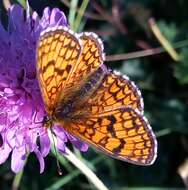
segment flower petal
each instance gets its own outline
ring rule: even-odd
[[[45,166],[44,159],[42,155],[38,149],[37,149],[34,151],[39,161],[40,165],[40,173],[43,173]]]
[[[17,173],[21,171],[23,168],[25,163],[26,157],[26,150],[25,145],[17,148],[14,148],[12,152],[11,164],[11,168],[13,172]]]
[[[67,26],[67,20],[63,12],[56,8],[51,10],[47,7],[44,11],[41,20],[36,12],[30,13],[28,1],[27,2],[27,9],[25,15],[23,8],[18,5],[14,5],[10,8],[8,14],[9,15],[8,22],[8,32],[3,26],[0,20],[0,65],[1,69],[0,74],[0,106],[1,110],[0,119],[0,131],[3,139],[2,144],[0,141],[0,164],[6,161],[12,150],[11,165],[12,170],[16,173],[23,169],[27,154],[33,152],[35,153],[40,163],[40,172],[44,172],[44,157],[47,156],[50,150],[50,140],[43,126],[42,122],[39,124],[43,119],[44,115],[46,114],[39,87],[36,71],[36,48],[40,34],[44,29],[56,26],[64,25]],[[53,128],[57,138],[57,148],[60,152],[65,153],[65,143],[68,139],[65,131],[61,128]],[[76,139],[73,142],[75,146],[85,151],[87,147],[82,143]],[[35,121],[39,121],[37,125]],[[40,147],[38,141],[39,139]]]
[[[65,140],[64,142],[61,138],[57,137],[57,145],[56,146],[59,152],[64,154],[65,153],[67,152],[64,150],[66,150],[65,147]]]
[[[74,146],[81,151],[86,152],[88,149],[88,145],[85,143],[76,138],[69,134],[67,134],[69,139]]]
[[[63,12],[61,12],[58,8],[54,8],[53,10],[52,8],[50,20],[50,25],[55,25],[53,26],[58,25],[68,25],[67,22],[66,16],[65,16]]]
[[[57,125],[53,127],[53,131],[57,137],[58,138],[60,138],[63,142],[67,142],[67,137],[66,133],[62,127]]]
[[[40,151],[43,157],[47,156],[50,150],[50,140],[47,133],[41,136],[40,137]]]
[[[12,150],[8,145],[7,143],[4,143],[2,147],[0,149],[0,164],[4,163],[7,159],[9,155]]]
[[[9,28],[12,32],[13,31],[21,32],[21,27],[23,23],[24,19],[23,14],[23,9],[18,5],[14,5],[10,8],[9,13]]]

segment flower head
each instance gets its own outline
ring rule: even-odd
[[[11,153],[11,167],[14,172],[18,172],[23,169],[24,164],[28,154],[31,152],[35,153],[40,163],[40,172],[43,172],[44,168],[44,157],[49,154],[51,142],[46,130],[42,125],[42,123],[38,124],[34,121],[42,121],[44,116],[46,115],[38,84],[36,77],[36,70],[35,66],[36,56],[36,45],[41,32],[48,27],[63,25],[68,25],[66,18],[63,12],[56,8],[53,9],[45,8],[41,20],[35,11],[31,16],[28,8],[25,17],[24,11],[19,5],[14,5],[9,9],[8,16],[8,28],[5,30],[0,21],[0,68],[1,66],[0,75],[0,142],[0,164],[4,163]],[[65,142],[69,140],[78,148],[83,151],[87,150],[88,146],[77,139],[71,136],[64,131],[62,127],[54,126],[53,130],[57,138],[57,148],[60,152],[65,153]]]

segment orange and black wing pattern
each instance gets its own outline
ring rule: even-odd
[[[144,116],[130,107],[123,107],[125,108],[120,108],[110,111],[105,112],[102,114],[96,115],[98,114],[92,115],[88,118],[83,118],[78,121],[74,121],[71,123],[62,123],[67,131],[71,134],[86,142],[93,147],[98,150],[112,157],[135,164],[140,165],[151,165],[155,161],[157,153],[157,143],[153,132],[148,122]]]
[[[89,78],[86,84],[90,83],[90,90],[92,93],[84,91],[90,95],[82,96],[82,99],[75,104],[79,105],[82,102],[82,107],[77,107],[75,106],[77,111],[71,115],[72,119],[68,119],[60,122],[68,132],[86,142],[98,150],[106,154],[121,160],[140,165],[150,165],[155,161],[157,153],[157,142],[154,134],[147,120],[143,114],[143,101],[140,92],[136,86],[128,77],[119,75],[119,73],[109,71],[103,64],[91,78]],[[91,88],[93,83],[93,89]]]
[[[60,122],[65,129],[71,134],[86,142],[98,150],[108,155],[121,160],[140,165],[150,165],[155,161],[157,153],[157,142],[154,134],[147,120],[143,114],[143,102],[140,91],[132,81],[128,77],[119,75],[119,73],[110,71],[103,64],[88,80],[85,84],[85,95],[82,93],[82,98],[75,99],[75,109],[68,119],[61,121]]]
[[[76,34],[66,27],[58,27],[45,30],[41,33],[37,49],[37,72],[39,83],[46,109],[49,114],[59,102],[65,99],[72,93],[80,88],[81,84],[83,84],[88,75],[89,75],[99,67],[103,63],[104,55],[100,52],[103,52],[103,47],[101,41],[96,34],[92,33],[88,33]]]
[[[120,75],[120,73],[116,72],[112,72],[111,70],[107,70],[103,80],[96,91],[91,95],[87,103],[89,111],[93,114],[100,113],[106,111],[111,110],[122,107],[131,107],[136,110],[137,110],[142,114],[143,114],[144,104],[143,106],[143,101],[140,90],[138,88],[128,77],[124,75],[124,76]]]
[[[60,27],[55,30],[45,30],[41,35],[39,41],[37,52],[37,71],[40,88],[42,92],[43,99],[48,113],[54,108],[59,100],[59,96],[60,96],[69,76],[71,71],[78,60],[82,51],[82,47],[80,42],[78,38],[68,29],[63,27]]]
[[[86,79],[101,66],[105,59],[105,57],[103,51],[103,46],[102,42],[98,36],[94,33],[90,32],[83,32],[85,33],[78,34],[79,38],[80,39],[82,44],[82,48],[83,48],[79,59],[70,76],[67,80],[69,81],[68,83],[68,87],[76,86],[75,85],[76,83],[81,80]]]

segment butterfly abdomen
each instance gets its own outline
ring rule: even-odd
[[[89,76],[87,80],[80,89],[76,95],[75,93],[76,97],[83,98],[81,97],[86,97],[95,91],[101,83],[101,82],[103,79],[105,75],[105,72],[104,71],[101,67],[99,68],[93,73]]]

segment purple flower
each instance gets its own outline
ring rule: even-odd
[[[36,53],[35,51],[40,32],[48,27],[52,27],[58,25],[67,25],[67,21],[63,12],[56,8],[51,10],[49,8],[45,8],[41,20],[35,11],[31,16],[29,13],[29,9],[27,9],[26,16],[24,16],[24,11],[19,5],[13,5],[8,12],[8,28],[5,30],[0,21],[0,69],[0,164],[4,163],[11,153],[11,168],[16,173],[22,170],[26,159],[30,152],[34,152],[36,155],[40,163],[40,172],[44,172],[44,157],[47,156],[50,150],[51,143],[46,129],[42,125],[42,123],[38,124],[34,121],[42,121],[43,117],[46,115],[38,84],[36,77],[35,61]],[[57,138],[57,148],[60,153],[65,153],[65,143],[69,140],[78,148],[83,151],[87,150],[88,146],[65,132],[62,127],[54,126],[53,130]]]

